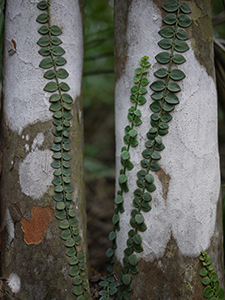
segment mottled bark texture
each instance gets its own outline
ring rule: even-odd
[[[172,113],[173,117],[168,134],[163,139],[166,148],[161,152],[162,159],[160,163],[163,169],[155,173],[156,190],[152,195],[152,210],[144,215],[148,230],[142,234],[144,252],[138,255],[139,259],[138,264],[139,273],[132,276],[133,291],[130,298],[134,300],[153,299],[168,300],[193,299],[198,300],[203,299],[203,287],[199,273],[202,267],[199,261],[199,255],[202,250],[207,251],[219,276],[220,283],[223,288],[223,257],[222,234],[222,209],[220,195],[220,182],[219,163],[217,143],[217,105],[213,59],[212,32],[210,1],[200,0],[185,1],[189,5],[192,11],[190,15],[193,21],[193,25],[186,30],[190,38],[188,42],[190,49],[184,55],[187,61],[182,67],[176,66],[184,71],[186,78],[180,83],[182,91],[178,95],[180,103]],[[160,6],[166,1],[158,0],[115,0],[115,63],[116,99],[117,174],[121,168],[119,156],[123,143],[124,127],[129,124],[121,112],[126,113],[131,104],[129,100],[130,89],[133,85],[132,80],[134,69],[138,67],[138,61],[143,55],[147,55],[152,65],[148,78],[152,82],[158,79],[152,74],[161,67],[155,60],[155,55],[165,50],[160,49],[157,44],[161,38],[158,32],[164,25],[161,20],[167,14]],[[121,266],[127,233],[131,228],[129,224],[133,198],[132,192],[124,194],[125,208],[129,211],[121,216],[121,229],[118,234],[118,247],[116,253],[116,268],[118,277]],[[141,153],[144,149],[131,150],[131,159],[136,169],[128,178],[128,184],[131,191],[136,188],[136,172],[141,169],[138,162],[142,159]],[[145,134],[149,129],[150,110],[146,113],[151,102],[151,89],[147,95],[148,105],[142,110],[143,118],[143,123],[140,127],[141,140],[140,144],[144,145],[146,138]],[[210,184],[210,188],[205,196],[201,197]],[[212,204],[212,208],[208,211],[204,209]],[[208,171],[212,176],[211,181],[207,176]],[[210,122],[214,125],[209,129]],[[212,166],[207,170],[208,163]],[[208,144],[207,139],[212,140]]]
[[[49,104],[48,100],[51,94],[43,91],[44,86],[48,82],[43,76],[44,70],[38,67],[43,58],[37,51],[41,48],[36,44],[41,35],[37,32],[41,25],[35,21],[41,12],[36,6],[38,1],[6,0],[5,24],[3,98],[1,133],[2,168],[1,177],[1,277],[8,279],[12,273],[18,275],[14,278],[20,278],[21,285],[14,293],[5,281],[5,299],[32,300],[68,300],[77,298],[72,293],[72,280],[68,273],[69,267],[66,252],[65,242],[60,238],[61,231],[58,226],[60,221],[53,216],[56,212],[53,198],[54,188],[51,182],[53,178],[53,170],[51,166],[53,152],[50,149],[54,140],[52,118],[52,114],[49,110]],[[68,62],[64,67],[69,73],[69,77],[65,80],[71,88],[69,92],[73,99],[70,135],[71,158],[71,183],[73,189],[74,208],[79,219],[80,229],[80,234],[83,239],[83,250],[86,255],[86,223],[84,193],[83,149],[82,81],[83,49],[83,34],[82,15],[83,1],[62,1],[50,0],[52,24],[60,26],[63,32],[61,36],[66,53],[64,56]]]

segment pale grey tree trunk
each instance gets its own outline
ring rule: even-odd
[[[180,82],[181,90],[177,95],[181,101],[172,113],[173,118],[170,122],[169,133],[162,137],[165,148],[161,153],[162,158],[160,162],[162,169],[154,174],[156,189],[152,194],[151,211],[147,213],[143,213],[147,227],[146,231],[142,233],[144,251],[138,255],[138,265],[139,273],[132,276],[132,299],[162,299],[166,300],[185,299],[203,299],[203,289],[199,272],[202,267],[199,261],[200,251],[208,251],[220,280],[223,286],[223,258],[222,235],[222,221],[220,193],[220,177],[217,135],[217,98],[213,63],[212,28],[210,17],[210,1],[198,1],[192,0],[187,2],[192,10],[191,16],[193,23],[187,31],[190,38],[187,42],[190,48],[184,55],[187,61],[179,67],[187,76]],[[158,79],[152,74],[161,67],[156,61],[155,57],[158,53],[164,51],[156,44],[163,38],[157,33],[163,26],[162,19],[165,15],[165,11],[160,8],[165,1],[143,0],[115,0],[115,53],[116,141],[117,175],[121,168],[120,155],[123,144],[124,129],[128,123],[126,116],[129,108],[132,104],[130,100],[130,90],[133,85],[134,70],[139,66],[138,61],[142,56],[147,55],[152,65],[147,77],[152,82]],[[138,132],[140,136],[139,147],[130,149],[131,160],[134,164],[134,169],[128,173],[128,183],[130,191],[123,194],[124,198],[125,213],[121,214],[121,229],[118,233],[116,256],[117,276],[122,263],[123,251],[126,247],[127,234],[131,227],[129,221],[133,198],[133,192],[137,187],[136,182],[137,178],[136,173],[141,169],[140,162],[143,158],[141,153],[145,148],[146,134],[150,128],[150,119],[151,111],[148,105],[152,103],[150,95],[153,91],[149,90],[147,97],[148,102],[141,107],[143,124],[138,127]]]
[[[53,152],[50,149],[54,140],[52,118],[53,113],[49,111],[49,100],[50,94],[42,90],[48,81],[43,76],[45,70],[39,67],[40,62],[43,58],[37,51],[41,48],[36,44],[41,35],[37,32],[41,25],[35,21],[41,11],[36,7],[39,1],[21,0],[6,0],[5,20],[3,100],[1,136],[3,161],[1,179],[1,227],[2,231],[1,276],[6,279],[14,277],[19,286],[13,299],[41,300],[46,299],[64,300],[77,298],[72,293],[72,280],[68,273],[69,267],[64,242],[60,237],[61,231],[58,227],[60,221],[55,218],[55,204],[52,198],[54,188],[51,182],[53,178],[53,170],[51,166]],[[74,188],[73,195],[75,210],[80,222],[80,234],[83,239],[83,249],[86,254],[86,224],[84,194],[83,151],[82,81],[83,49],[82,0],[50,1],[52,24],[57,25],[61,28],[63,33],[60,37],[63,42],[63,47],[66,52],[64,56],[67,61],[65,68],[70,75],[66,81],[70,87],[69,93],[73,98],[70,136],[71,140],[71,184]],[[9,293],[15,292],[9,288]]]

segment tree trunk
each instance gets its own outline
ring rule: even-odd
[[[43,58],[38,52],[41,48],[37,43],[41,36],[38,31],[41,26],[35,19],[43,12],[37,8],[38,1],[21,1],[7,0],[5,16],[4,69],[2,123],[2,151],[3,159],[1,181],[1,225],[2,231],[1,276],[9,280],[9,285],[11,289],[6,286],[9,298],[14,293],[13,299],[41,300],[46,299],[72,299],[76,297],[72,293],[72,279],[68,273],[70,268],[66,254],[65,242],[59,237],[62,231],[59,227],[59,221],[53,216],[56,212],[55,203],[52,197],[54,193],[53,179],[52,156],[54,152],[50,150],[54,140],[52,132],[55,127],[53,123],[53,113],[49,109],[49,98],[51,94],[42,90],[49,81],[43,77],[45,70],[38,66]],[[83,49],[82,0],[70,0],[62,1],[50,1],[50,12],[52,24],[57,25],[61,28],[63,33],[59,36],[63,42],[62,47],[66,52],[63,57],[68,61],[65,67],[70,76],[65,80],[70,87],[69,93],[73,99],[69,135],[71,140],[70,145],[71,184],[73,188],[73,207],[79,220],[80,235],[83,240],[83,250],[86,256],[86,224],[84,192],[83,151],[82,81]],[[13,280],[15,280],[17,288],[12,288]]]
[[[182,53],[186,60],[185,64],[172,66],[183,71],[186,76],[179,84],[182,90],[177,94],[180,102],[171,113],[172,117],[168,134],[162,137],[165,148],[161,153],[160,170],[153,174],[156,189],[152,194],[151,211],[143,214],[148,229],[142,234],[144,252],[137,254],[139,274],[132,276],[132,299],[162,299],[166,300],[185,299],[203,299],[203,287],[199,273],[202,267],[199,258],[201,251],[207,251],[212,260],[220,282],[223,287],[223,262],[221,201],[220,196],[220,176],[217,137],[217,100],[213,62],[212,33],[212,27],[210,17],[210,1],[192,0],[187,2],[193,12],[189,15],[194,23],[186,30],[190,39],[186,41],[190,48],[187,52]],[[135,75],[134,70],[139,67],[138,61],[145,55],[149,56],[149,60],[152,65],[149,73],[146,77],[152,82],[158,79],[154,76],[154,72],[163,67],[156,61],[155,56],[159,53],[164,51],[157,44],[162,38],[158,32],[165,24],[161,21],[168,13],[161,8],[164,1],[145,0],[141,1],[131,0],[115,0],[115,31],[116,129],[116,141],[117,175],[121,168],[120,157],[121,149],[124,145],[123,137],[125,133],[124,129],[129,123],[125,116],[132,104],[130,100],[130,90],[134,84],[132,79]],[[140,137],[138,147],[130,149],[130,154],[134,167],[128,174],[128,180],[129,192],[123,194],[124,199],[125,213],[120,215],[121,228],[118,234],[116,256],[116,268],[118,277],[121,266],[129,230],[133,228],[130,225],[130,211],[135,208],[132,204],[134,198],[133,191],[138,188],[136,184],[137,172],[142,169],[140,162],[143,158],[141,154],[145,149],[146,134],[151,127],[149,123],[152,112],[148,107],[153,101],[149,95],[145,98],[149,101],[140,107],[143,122],[137,130]]]

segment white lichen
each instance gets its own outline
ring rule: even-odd
[[[15,273],[11,273],[7,281],[7,283],[13,293],[18,293],[20,291],[21,287],[21,281],[19,276]]]

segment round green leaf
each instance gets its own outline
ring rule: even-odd
[[[65,58],[58,56],[55,58],[55,62],[57,66],[62,66],[66,64],[67,62]]]
[[[220,288],[216,291],[216,295],[218,298],[216,299],[223,300],[224,298],[224,290],[221,288]]]
[[[139,90],[139,94],[142,95],[147,93],[147,89],[143,87],[142,86]]]
[[[40,27],[38,31],[40,34],[44,34],[43,35],[48,33],[49,32],[49,28],[45,25],[44,25]]]
[[[74,247],[70,247],[72,248],[68,248],[66,252],[66,255],[70,257],[71,257],[75,255],[76,255],[76,251]]]
[[[161,168],[158,162],[154,161],[152,161],[150,165],[150,169],[153,171],[157,171],[161,169]]]
[[[163,39],[162,40],[158,42],[158,44],[161,48],[166,50],[171,48],[172,47],[172,43],[170,39],[165,39],[167,38]]]
[[[78,235],[74,237],[75,243],[78,247],[80,245],[82,240],[81,239],[80,235]]]
[[[166,16],[163,20],[165,24],[170,25],[171,25],[175,24],[177,19],[176,20],[176,15],[174,14],[170,14],[166,15]]]
[[[204,277],[205,276],[209,273],[208,272],[206,268],[202,268],[200,272],[200,275]]]
[[[47,79],[53,79],[55,76],[55,72],[53,70],[49,70],[45,72],[44,77]]]
[[[153,100],[158,101],[162,99],[163,95],[163,93],[161,92],[154,92],[151,96]]]
[[[212,280],[214,282],[216,282],[218,280],[218,276],[217,273],[213,272],[210,274],[211,281]]]
[[[82,278],[78,275],[79,276],[75,276],[73,280],[73,285],[78,285],[82,283]],[[78,263],[78,260],[77,261]]]
[[[142,69],[141,68],[137,68],[136,70],[135,68],[135,73],[136,75],[140,75],[142,73]]]
[[[161,157],[160,153],[159,153],[155,151],[154,151],[152,155],[151,154],[152,159],[157,160],[161,159]]]
[[[73,217],[70,219],[70,223],[72,227],[76,227],[78,224],[78,222],[77,218]]]
[[[191,12],[191,10],[189,6],[187,6],[189,5],[184,2],[182,2],[181,5],[181,11],[186,14],[192,13]]]
[[[58,56],[60,56],[64,54],[65,52],[63,48],[59,46],[54,46],[53,45],[52,50],[53,55]]]
[[[212,286],[207,286],[204,290],[204,297],[208,298],[213,296],[214,293],[212,288],[210,287]]]
[[[52,182],[54,185],[59,185],[63,182],[62,181],[61,177],[55,177]]]
[[[140,224],[144,222],[144,218],[143,215],[139,214],[138,213],[135,217],[135,222],[136,220],[137,224]]]
[[[178,29],[176,33],[176,37],[180,40],[185,40],[189,39],[188,35],[187,35],[186,31],[185,31],[182,29]]]
[[[60,185],[55,187],[55,192],[62,192],[63,191],[63,187]],[[61,203],[62,204],[57,204],[58,209],[61,210],[65,208],[65,204],[63,207],[64,202],[63,204]]]
[[[163,9],[168,12],[173,12],[177,11],[179,6],[178,5],[177,1],[175,0],[169,0],[171,1],[166,1],[162,6]]]
[[[175,106],[168,103],[164,103],[163,107],[164,111],[169,112],[171,112],[175,107]]]
[[[75,286],[73,290],[73,294],[75,294],[77,296],[81,295],[84,291],[82,285],[77,285],[79,286]],[[71,273],[70,275],[72,276]]]
[[[69,153],[63,153],[63,159],[68,161],[69,159],[70,161],[71,157]]]
[[[40,1],[37,6],[40,10],[44,10],[47,9],[48,6],[46,1]]]
[[[37,18],[36,21],[42,24],[46,23],[47,21],[48,23],[48,15],[45,13],[40,14]]]
[[[169,128],[168,124],[166,123],[160,122],[159,126],[159,130],[160,129],[164,130]]]
[[[116,237],[116,233],[117,232],[113,231],[111,233],[110,231],[109,238],[110,242],[111,241],[115,239]]]
[[[140,96],[137,98],[138,104],[139,105],[144,105],[142,104],[146,103],[147,100],[146,99],[144,96]]]
[[[64,69],[63,68],[59,68],[57,71],[58,77],[62,79],[64,79],[68,77],[69,76],[68,72]]]
[[[172,57],[173,62],[177,64],[181,64],[185,62],[187,60],[180,54],[174,54],[173,59]]]
[[[112,257],[114,253],[113,249],[109,248],[106,253],[107,258],[108,257]]]
[[[159,80],[158,80],[154,82],[150,85],[150,87],[151,89],[156,92],[162,91],[165,87],[165,83],[163,81]]]
[[[62,91],[68,91],[70,88],[67,83],[63,82],[60,83],[60,89],[61,87]]]
[[[168,73],[167,74],[167,70],[168,69],[162,68],[158,70],[154,73],[154,75],[159,78],[165,78],[166,77]]]
[[[40,38],[39,39],[37,43],[39,46],[43,47],[47,47],[49,45],[50,41],[49,42],[49,37],[45,36],[44,36]]]
[[[137,265],[138,259],[136,255],[134,254],[133,254],[128,257],[128,261],[130,265],[135,266]]]
[[[147,202],[151,201],[152,199],[152,197],[150,193],[147,192],[143,194],[142,199]]]
[[[71,237],[71,233],[69,229],[64,229],[66,230],[63,230],[60,237],[64,240],[69,240]]]
[[[155,56],[155,57],[158,62],[162,64],[166,64],[169,63],[170,59],[170,53],[166,52],[162,52],[158,54]]]
[[[137,177],[142,180],[144,179],[146,174],[146,170],[141,170],[137,173]],[[151,152],[149,149],[148,151],[151,153]]]
[[[170,77],[171,79],[176,80],[183,80],[181,79],[185,78],[185,74],[183,73],[184,72],[178,69],[173,69],[172,71],[171,69]]]
[[[62,33],[61,29],[57,26],[56,25],[52,25],[51,28],[51,33],[56,36],[60,35]]]
[[[125,274],[122,276],[122,280],[125,285],[129,285],[131,281],[131,276],[129,274]]]
[[[50,53],[50,48],[48,47],[44,47],[42,48],[37,52],[43,56],[48,56]]]
[[[170,82],[167,87],[170,92],[177,92],[181,91],[181,90],[180,86],[176,83],[172,82]]]
[[[126,160],[130,158],[130,153],[127,151],[123,151],[121,154],[121,158],[124,160]]]
[[[121,174],[118,179],[119,183],[122,184],[126,182],[127,180],[127,176],[123,174]]]
[[[183,14],[182,13],[179,17],[179,21],[178,22],[179,26],[186,28],[190,26],[192,24],[192,20],[187,16]]]
[[[69,216],[71,217],[75,217],[75,215],[76,215],[74,210],[73,209],[69,209]]]
[[[165,38],[172,38],[174,35],[174,28],[170,26],[164,26],[159,32],[160,35]]]
[[[174,104],[175,105],[179,103],[179,100],[177,96],[173,93],[167,93],[166,97],[165,98],[166,102],[170,104]]]
[[[65,244],[66,247],[72,247],[76,244],[75,243],[73,238],[71,238],[67,240]]]
[[[46,84],[44,88],[44,90],[48,92],[52,92],[56,91],[58,87],[57,86],[56,82],[50,82]]]
[[[39,67],[40,67],[44,69],[48,69],[52,67],[53,66],[53,62],[51,58],[47,57],[49,58],[45,58],[40,62]]]
[[[146,78],[142,78],[141,80],[141,84],[142,86],[146,86],[149,82],[150,81]]]
[[[211,281],[209,277],[204,277],[202,280],[202,284],[207,285],[211,283]]]
[[[60,100],[60,98],[59,94],[53,94],[52,96],[51,94],[49,101],[52,102],[56,102]]]
[[[159,102],[154,102],[150,105],[150,109],[154,112],[156,113],[160,112],[161,108],[161,103]]]
[[[61,165],[60,161],[54,160],[51,164],[52,167],[56,169],[58,169]]]
[[[175,50],[182,53],[190,49],[189,48],[189,47],[185,41],[177,40],[175,42]]]
[[[64,220],[66,217],[66,213],[63,209],[62,211],[58,211],[55,216],[56,216],[56,218],[60,220]]]
[[[58,202],[63,200],[63,194],[61,193],[56,193],[53,195],[53,199]]]
[[[64,229],[65,229],[69,228],[69,224],[68,220],[64,220],[60,222],[59,227],[59,228]]]
[[[58,103],[52,103],[49,108],[49,110],[55,112],[55,111],[59,111],[61,109],[61,105]]]

